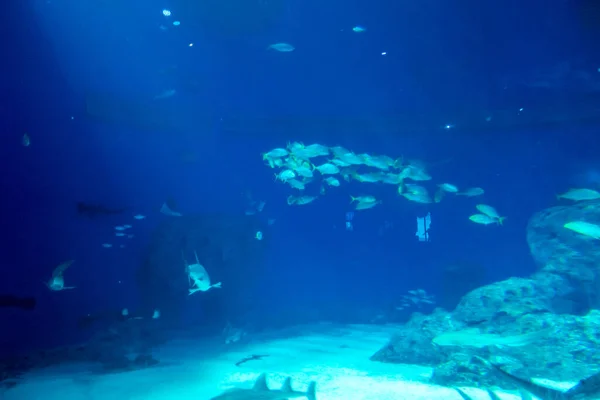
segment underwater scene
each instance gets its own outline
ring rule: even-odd
[[[2,14],[1,143],[2,277],[0,281],[0,400],[455,400],[600,399],[600,50],[600,2],[592,1],[298,0],[8,0]]]

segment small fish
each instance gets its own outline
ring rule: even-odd
[[[571,230],[585,236],[600,240],[600,226],[596,224],[589,223],[584,221],[572,221],[564,224],[564,228]]]
[[[121,226],[125,229],[131,229],[132,227],[132,225],[126,224]]]
[[[22,137],[22,141],[21,141],[23,146],[25,147],[29,147],[31,143],[30,137],[26,132]]]
[[[257,231],[255,235],[255,239],[260,241],[261,240],[263,239],[263,233],[261,231]]]
[[[137,220],[142,220],[146,218],[146,216],[139,214],[135,215],[132,217]]]
[[[295,171],[298,175],[303,177],[306,178],[312,178],[313,176],[313,172],[311,168],[310,169],[310,164],[307,163],[306,165],[302,165],[296,168]]]
[[[472,197],[479,196],[484,194],[484,189],[477,187],[473,188],[469,188],[462,192],[459,192],[455,194],[457,195]]]
[[[419,196],[424,196],[428,195],[428,192],[426,188],[422,186],[414,184],[406,184],[405,187],[405,192],[408,193]]]
[[[115,232],[115,236],[120,237],[122,237],[126,235],[122,232]]]
[[[134,234],[128,234],[127,237],[129,239],[133,238],[134,236]]]
[[[289,196],[287,200],[288,205],[295,205],[293,204],[299,205],[303,205],[308,204],[312,202],[317,199],[317,196],[303,196],[299,197]]]
[[[217,396],[210,399],[211,400],[281,400],[304,397],[308,400],[316,400],[316,382],[312,381],[309,384],[306,392],[294,391],[291,384],[291,378],[287,377],[282,386],[279,390],[269,388],[267,383],[265,374],[261,374],[256,381],[251,389],[244,389],[238,388],[230,389]]]
[[[278,158],[284,157],[288,156],[289,152],[285,149],[281,148],[276,148],[272,150],[262,154],[263,160]]]
[[[406,193],[400,194],[407,199],[411,201],[423,204],[427,204],[432,203],[432,199],[431,198],[427,192],[423,193],[413,193],[408,192]]]
[[[333,164],[329,163],[326,163],[319,166],[315,166],[315,169],[319,171],[320,173],[324,175],[331,174],[336,174],[340,172],[339,167]]]
[[[270,45],[266,48],[275,50],[279,52],[291,52],[295,50],[295,47],[290,44],[286,43],[277,43]]]
[[[288,169],[283,171],[278,174],[275,174],[275,178],[278,180],[282,180],[280,181],[285,182],[296,177],[296,175],[294,172],[294,171]]]
[[[458,193],[459,191],[458,187],[452,184],[448,183],[443,183],[437,185],[440,189],[446,192],[453,193]]]
[[[484,214],[474,214],[469,217],[469,221],[470,220],[475,223],[485,225],[496,224],[500,225],[499,221],[496,219]]]
[[[356,26],[352,28],[353,32],[357,33],[361,33],[366,31],[366,28],[365,28],[361,26]]]
[[[577,188],[575,189],[571,189],[565,193],[557,195],[557,199],[566,199],[570,200],[577,201],[593,200],[600,199],[600,192],[591,189],[581,188]]]
[[[505,217],[500,217],[498,213],[494,207],[488,205],[482,204],[476,204],[476,209],[481,213],[497,221],[499,225],[502,225],[504,220],[507,218]]]
[[[109,243],[104,243],[103,242],[102,247],[107,248],[112,248],[113,245]]]
[[[124,231],[126,228],[123,226],[115,226],[114,229],[118,231]]]
[[[373,172],[371,173],[361,174],[355,173],[352,177],[362,183],[375,183],[379,182],[383,179],[384,175],[381,173],[377,172]]]
[[[305,184],[295,179],[290,179],[285,182],[290,185],[291,188],[299,190],[305,190]]]
[[[339,180],[333,177],[329,177],[324,180],[329,186],[338,187],[340,186],[340,184]]]
[[[377,202],[377,199],[373,196],[358,196],[356,197],[350,196],[351,198],[351,203],[356,201],[360,203],[373,203]]]
[[[402,171],[401,176],[414,181],[427,181],[432,179],[431,175],[428,174],[423,168],[413,165],[409,165]]]
[[[355,209],[356,210],[363,210],[372,208],[381,203],[381,201],[377,201],[375,202],[360,202],[356,204]]]

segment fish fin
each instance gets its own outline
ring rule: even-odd
[[[197,254],[197,253],[195,250],[194,253],[197,264],[200,264]]]
[[[268,391],[270,390],[267,384],[266,378],[266,374],[262,373],[257,379],[253,387],[253,390],[260,391]]]
[[[315,381],[311,381],[309,384],[309,385],[306,392],[306,398],[309,400],[316,400],[316,383]]]
[[[183,249],[181,251],[182,258],[185,266],[186,266],[186,271],[188,267],[188,264],[185,257]]]
[[[486,389],[487,392],[491,400],[501,400],[499,396],[496,393],[489,389]]]
[[[281,390],[281,391],[285,393],[289,393],[293,392],[293,390],[291,384],[291,377],[287,377],[282,385]]]
[[[215,284],[210,287],[217,288],[222,288],[222,282],[219,282]]]
[[[524,390],[520,388],[519,389],[519,393],[521,397],[521,400],[532,400],[532,398],[531,394]]]
[[[460,396],[465,400],[473,400],[472,397],[471,397],[465,393],[465,392],[460,389],[455,387],[455,391],[457,391]]]
[[[75,260],[70,260],[61,264],[54,269],[53,273],[53,277],[56,277],[62,275],[66,269],[68,269],[74,261]]]
[[[508,217],[500,217],[498,220],[498,225],[502,225],[501,226],[503,225],[503,221]]]

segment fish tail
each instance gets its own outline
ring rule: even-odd
[[[499,218],[498,219],[498,223],[499,225],[503,225],[503,221],[508,217],[501,217]]]
[[[356,198],[352,196],[350,196],[351,200],[351,204],[352,203],[357,200],[356,199]]]
[[[311,381],[309,384],[309,385],[306,392],[306,398],[309,400],[316,400],[316,383],[315,381]]]

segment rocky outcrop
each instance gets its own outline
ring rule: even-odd
[[[592,307],[597,305],[595,297],[598,287],[598,277],[600,270],[600,242],[564,228],[565,223],[575,221],[584,221],[595,224],[600,224],[600,201],[591,201],[578,203],[571,205],[550,208],[537,213],[530,219],[527,230],[527,241],[534,259],[541,269],[545,272],[562,276],[567,279],[575,290],[584,291],[592,297],[585,300],[593,302]]]
[[[521,376],[541,376],[552,379],[581,379],[600,369],[600,358],[594,350],[600,343],[600,323],[598,275],[600,271],[600,242],[564,228],[565,223],[578,220],[600,224],[600,201],[551,208],[535,214],[530,220],[527,231],[527,240],[533,256],[540,269],[529,278],[512,278],[475,289],[463,297],[457,307],[451,312],[439,310],[428,316],[417,314],[381,349],[370,358],[375,361],[422,364],[435,366],[432,382],[447,385],[475,385],[486,386],[495,382],[484,372],[489,370],[475,356],[486,358],[499,356],[518,369]],[[518,347],[502,346],[449,346],[435,347],[431,340],[439,334],[466,330],[503,337],[539,331],[546,332],[532,343]]]
[[[439,308],[429,315],[425,315],[418,313],[413,314],[412,318],[404,325],[397,332],[384,347],[371,356],[372,361],[395,363],[428,365],[432,366],[436,365],[443,361],[445,357],[439,351],[432,343],[432,339],[440,332],[450,329],[450,314]]]

